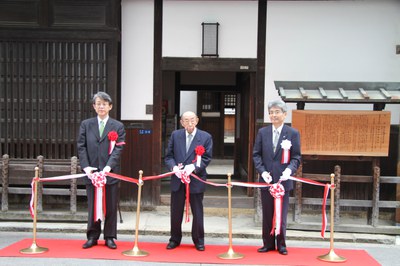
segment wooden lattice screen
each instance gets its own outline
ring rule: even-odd
[[[86,42],[32,41],[0,41],[0,154],[9,154],[11,158],[36,158],[39,154],[50,159],[67,159],[76,154],[76,137],[82,120],[94,115],[91,100],[93,94],[100,90],[106,91],[107,77],[107,43],[94,41]]]

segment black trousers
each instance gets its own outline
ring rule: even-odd
[[[104,229],[103,236],[104,234],[104,239],[109,238],[117,238],[117,225],[118,203],[118,183],[110,185],[106,184],[106,212],[104,222]],[[91,184],[87,184],[86,186],[88,205],[88,213],[87,236],[88,239],[99,239],[101,232],[101,220],[94,221],[94,205],[95,187]]]
[[[286,191],[283,199],[282,206],[281,225],[280,234],[275,236],[275,233],[270,234],[272,228],[275,228],[275,225],[273,224],[274,206],[274,199],[271,195],[268,189],[261,189],[262,216],[262,232],[263,246],[269,249],[273,249],[277,246],[278,250],[282,248],[287,246],[285,241],[286,237],[287,217],[289,205],[289,197],[290,191]],[[275,238],[276,236],[276,246],[275,243]]]
[[[177,243],[181,243],[182,235],[182,224],[184,213],[186,190],[185,184],[182,183],[179,190],[175,192],[171,192],[171,236],[170,241],[173,241]],[[204,216],[203,203],[204,193],[190,193],[190,207],[193,215],[192,220],[192,227],[191,232],[193,244],[197,244],[204,245]]]

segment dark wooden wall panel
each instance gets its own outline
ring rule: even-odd
[[[12,0],[2,0],[0,3],[0,27],[3,26],[23,29],[32,27],[37,28],[61,28],[80,29],[99,28],[120,29],[120,9],[121,7],[120,0]]]
[[[30,27],[35,26],[35,27],[39,26],[39,21],[41,6],[40,0],[20,1],[7,1],[2,0],[4,1],[0,1],[0,25],[12,25],[21,27],[26,26]]]
[[[53,10],[52,25],[50,26],[77,26],[81,25],[86,27],[91,26],[106,26],[107,16],[107,9],[109,9],[109,1],[85,1],[54,1],[52,6]]]
[[[152,133],[153,135],[152,126],[152,121],[135,121],[134,123],[124,122],[126,127],[126,143],[121,160],[122,175],[137,178],[139,177],[139,170],[143,170],[143,176],[148,176],[152,175],[152,165],[150,159],[152,155]],[[120,191],[121,201],[133,202],[137,200],[137,185],[132,183],[122,182]],[[157,181],[146,181],[142,188],[142,204],[150,206],[152,201],[152,196],[151,191],[152,187],[151,183]]]
[[[0,154],[9,154],[11,158],[35,158],[41,154],[47,159],[69,159],[76,154],[76,139],[80,122],[95,115],[91,103],[92,95],[98,91],[107,91],[114,100],[114,107],[110,115],[118,119],[120,94],[119,81],[119,66],[118,62],[120,35],[120,0],[7,0],[0,3]]]

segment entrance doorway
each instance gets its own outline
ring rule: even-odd
[[[236,99],[238,96],[235,91],[222,91],[208,90],[206,85],[202,90],[196,91],[180,91],[179,103],[180,102],[179,114],[189,110],[196,112],[199,118],[198,128],[206,131],[212,135],[213,139],[213,159],[234,159],[235,143],[236,107]],[[192,104],[187,104],[188,102],[192,102]]]
[[[244,59],[227,60],[223,59],[210,60],[206,59],[177,58],[163,58],[162,83],[162,99],[163,105],[162,126],[163,130],[162,143],[162,150],[165,155],[169,137],[173,130],[180,128],[180,116],[185,111],[191,110],[196,112],[200,119],[199,128],[208,132],[213,136],[213,159],[207,170],[209,179],[226,182],[227,173],[231,173],[233,181],[254,182],[251,151],[254,139],[256,97],[256,60]],[[242,193],[252,196],[252,189],[248,188]],[[164,172],[171,169],[165,169]]]

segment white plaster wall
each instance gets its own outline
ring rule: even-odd
[[[371,1],[356,0],[354,1],[268,1],[267,16],[266,101],[279,97],[274,85],[273,80],[302,81],[375,81],[400,82],[400,55],[395,55],[395,45],[400,43],[400,1],[394,0]],[[257,26],[257,1],[188,1],[166,0],[164,4],[163,27],[163,56],[189,57],[201,57],[201,23],[216,21],[220,24],[219,57],[256,58]],[[154,2],[149,0],[122,0],[122,63],[121,84],[122,88],[121,115],[123,120],[152,120],[152,115],[145,115],[145,105],[153,103],[153,30]],[[387,105],[386,110],[392,111],[392,124],[399,124],[400,105]],[[306,109],[332,109],[343,108],[343,105],[306,104]],[[371,110],[373,105],[344,105],[352,110]],[[268,123],[268,116],[263,119]],[[287,119],[291,121],[290,114]],[[294,105],[289,106],[294,109]]]
[[[122,7],[121,62],[121,120],[151,120],[153,115],[146,115],[145,108],[146,104],[153,104],[153,72],[154,14],[154,5],[153,1],[143,0],[122,0]]]
[[[181,99],[185,99],[180,102],[180,113],[178,114],[179,118],[184,112],[188,111],[192,111],[196,113],[197,109],[197,91],[181,91],[180,95]]]
[[[219,22],[219,56],[230,58],[257,58],[257,15],[258,1],[185,1],[169,0],[164,1],[163,14],[163,45],[162,52],[163,56],[184,57],[201,57],[202,49],[202,22]]]
[[[292,81],[337,81],[400,82],[400,55],[395,55],[395,46],[400,43],[400,1],[390,0],[377,1],[292,1],[288,2],[280,1],[268,1],[267,10],[267,41],[266,90],[265,94],[266,104],[269,100],[279,98],[278,94],[273,83],[275,80]],[[306,104],[306,109],[327,109],[372,110],[372,105],[360,105]],[[392,112],[392,124],[399,124],[400,105],[389,105],[384,109]],[[297,108],[292,103],[291,109]],[[291,121],[291,114],[286,120]],[[266,115],[265,122],[269,121]]]

